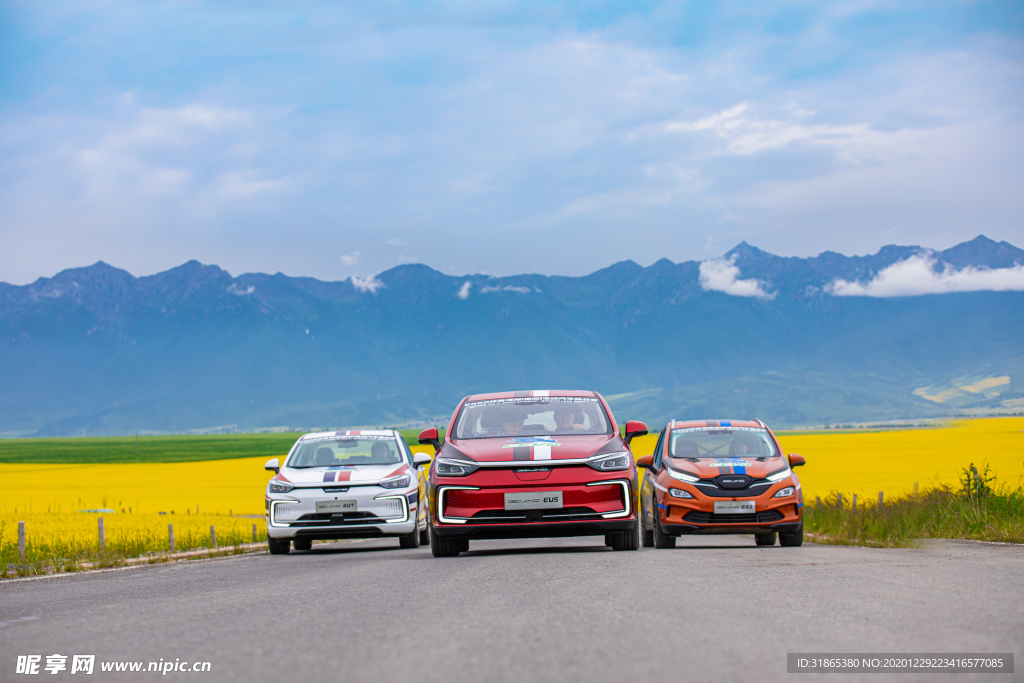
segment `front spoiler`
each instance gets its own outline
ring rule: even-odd
[[[630,529],[637,523],[636,517],[622,519],[556,523],[542,523],[487,525],[434,526],[433,530],[438,536],[462,538],[469,540],[566,537],[587,536],[598,536]]]
[[[399,536],[408,534],[417,529],[417,520],[409,520],[405,522],[385,525],[370,525],[323,527],[290,528],[268,527],[267,531],[270,538],[281,540],[299,538],[317,540],[328,540],[358,538],[371,538]]]
[[[801,528],[802,522],[789,522],[764,524],[756,525],[739,525],[717,524],[704,526],[688,524],[671,524],[661,523],[660,526],[665,533],[671,535],[755,534],[773,532],[795,532]]]

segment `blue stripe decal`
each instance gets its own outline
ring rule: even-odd
[[[731,427],[731,421],[720,421],[719,425],[722,427]]]
[[[662,509],[667,510],[669,510],[669,507],[661,504],[657,502],[657,506]]]
[[[737,474],[744,475],[746,474],[746,468],[743,466],[734,466],[733,469],[733,474]]]

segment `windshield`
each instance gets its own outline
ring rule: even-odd
[[[673,430],[669,453],[672,458],[726,458],[731,457],[762,458],[777,457],[779,453],[772,438],[765,429],[737,427],[729,428],[700,428],[687,428]]]
[[[610,422],[598,398],[574,397],[547,397],[542,398],[515,398],[468,402],[462,408],[455,427],[455,439],[466,439],[515,436],[592,435],[611,433]]]
[[[400,464],[403,459],[393,436],[380,436],[326,437],[306,440],[298,444],[287,463],[287,467],[300,468],[343,466],[386,465]]]

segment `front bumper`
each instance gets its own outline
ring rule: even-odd
[[[480,472],[465,478],[447,478],[432,482],[431,508],[434,532],[440,536],[452,536],[470,539],[501,539],[603,535],[632,528],[636,524],[634,482],[629,471],[599,473],[589,468],[569,467],[556,467],[544,480],[533,481],[520,478],[534,475],[530,473],[515,473],[512,469]],[[506,496],[542,498],[545,492],[558,492],[561,497],[561,507],[538,507],[534,509],[506,509]]]
[[[374,485],[348,487],[347,491],[326,493],[322,487],[298,487],[287,493],[266,495],[267,535],[276,539],[308,538],[313,539],[367,538],[408,534],[416,529],[419,505],[417,488],[389,489]],[[356,511],[343,513],[317,513],[316,501],[335,501],[339,500],[356,501]]]
[[[689,499],[671,497],[658,486],[657,498],[659,523],[664,532],[671,535],[700,534],[743,534],[796,531],[802,526],[802,495],[798,487],[795,495],[779,499],[773,497],[778,490],[794,484],[788,480],[774,484],[759,496],[714,497],[703,495],[698,487],[673,481],[671,487],[688,491],[693,497]],[[755,512],[747,514],[714,514],[715,501],[751,501],[755,502]]]

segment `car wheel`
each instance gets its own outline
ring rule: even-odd
[[[291,544],[289,540],[277,540],[272,538],[268,538],[268,546],[270,554],[288,554],[290,549]]]
[[[305,539],[297,538],[293,540],[292,544],[295,550],[307,551],[311,550],[312,544],[312,539]]]
[[[646,528],[646,514],[641,514],[641,523],[642,545],[644,547],[654,547],[654,540],[653,531]]]
[[[776,532],[768,532],[766,533],[758,533],[754,534],[755,538],[755,542],[757,546],[774,546],[776,543]]]
[[[400,547],[404,549],[409,549],[418,548],[420,545],[420,532],[416,529],[408,534],[403,535],[399,537]]]
[[[604,537],[604,545],[608,547],[612,546],[615,534],[606,534]]]
[[[460,552],[469,552],[469,539],[459,539]]]
[[[437,535],[435,531],[431,528],[429,532],[430,534],[430,546],[433,557],[453,557],[458,555],[462,550],[462,546],[459,539],[455,538],[447,538]]]
[[[660,515],[654,514],[654,527],[652,532],[653,538],[653,546],[658,549],[673,548],[675,547],[676,540],[674,536],[667,534],[663,532],[660,523]]]
[[[802,520],[799,527],[795,532],[779,532],[779,541],[781,546],[786,547],[798,547],[802,545],[804,533]]]
[[[638,550],[640,546],[640,521],[638,518],[636,522],[629,530],[611,534],[612,539],[611,548],[615,551]]]

